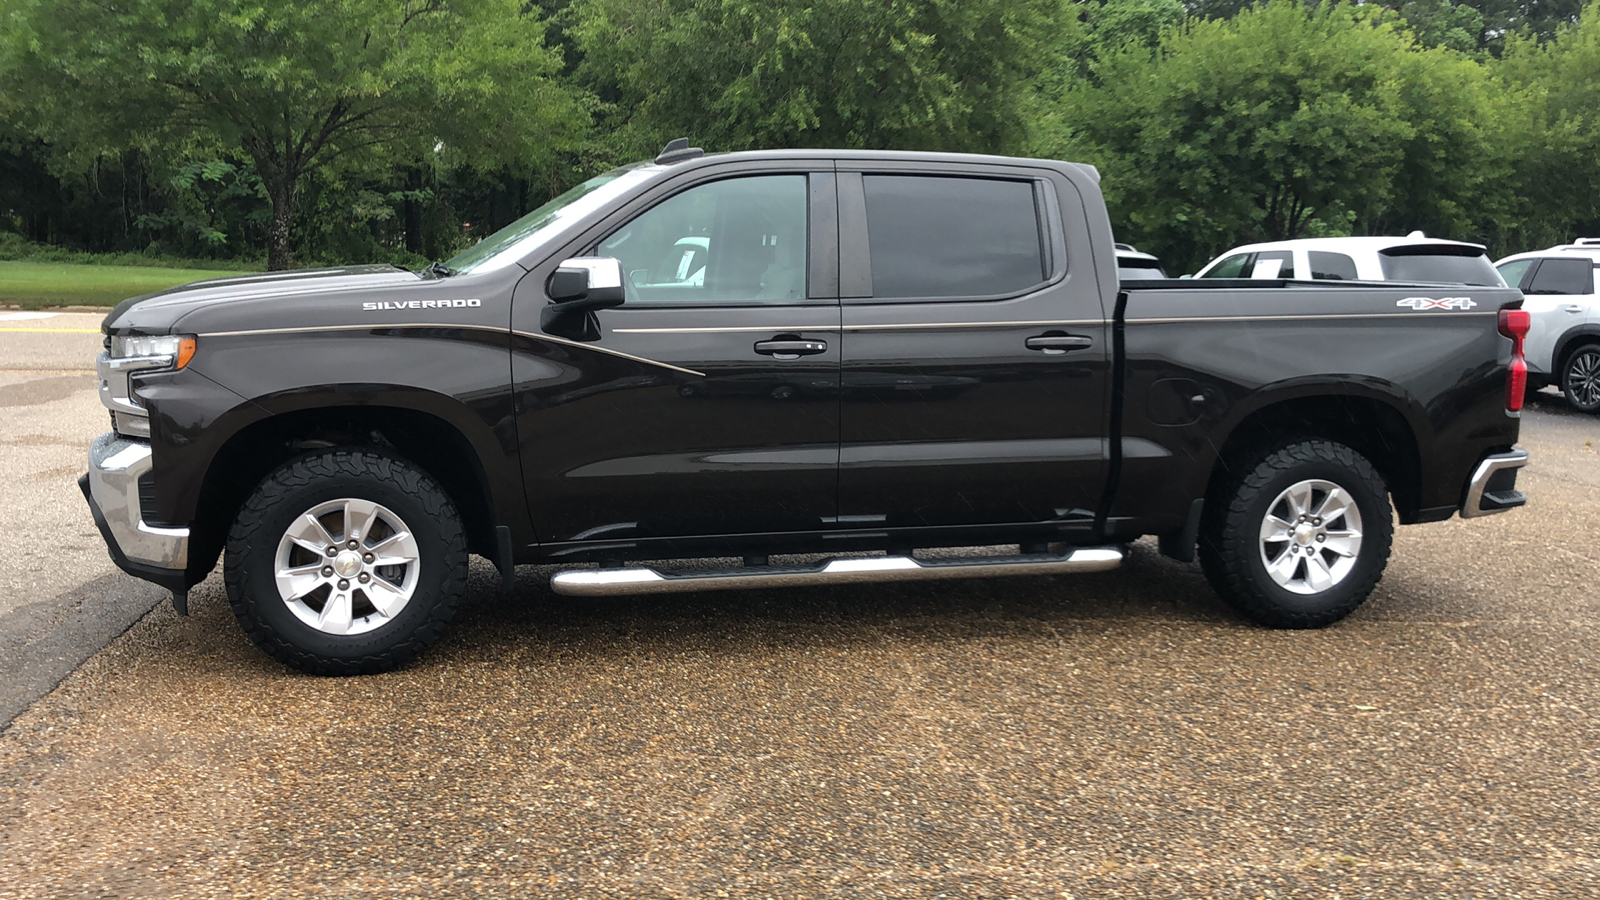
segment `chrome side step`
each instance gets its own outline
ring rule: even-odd
[[[962,557],[920,560],[905,556],[833,559],[810,566],[782,567],[765,566],[715,570],[691,570],[679,573],[665,573],[649,567],[560,571],[552,577],[551,585],[556,593],[572,596],[608,596],[708,590],[761,588],[888,581],[1098,572],[1117,568],[1125,557],[1122,549],[1107,547],[1073,549],[1067,552],[990,557]]]

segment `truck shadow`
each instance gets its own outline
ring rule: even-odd
[[[493,570],[476,566],[469,594],[440,650],[467,649],[472,653],[538,645],[557,655],[638,652],[657,645],[737,652],[741,647],[831,645],[911,640],[963,640],[1024,633],[1107,628],[1124,621],[1202,622],[1229,628],[1251,628],[1227,609],[1206,584],[1197,565],[1176,563],[1159,556],[1152,542],[1136,544],[1122,569],[1107,573],[1052,577],[1024,577],[683,593],[638,597],[590,598],[558,596],[548,586],[550,567],[519,568],[516,592],[500,593]]]

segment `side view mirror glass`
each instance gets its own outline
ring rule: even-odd
[[[619,260],[607,257],[574,257],[562,261],[547,283],[547,296],[563,311],[586,311],[617,307],[624,303],[625,297],[622,268]]]

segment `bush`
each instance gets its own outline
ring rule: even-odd
[[[14,232],[0,232],[0,260],[68,263],[98,265],[239,271],[265,271],[265,260],[207,259],[181,258],[160,253],[158,248],[147,248],[147,252],[95,253],[70,250],[31,242]]]

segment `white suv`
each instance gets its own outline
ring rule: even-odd
[[[1600,238],[1581,238],[1574,243],[1509,256],[1494,264],[1509,285],[1520,288],[1525,295],[1524,308],[1531,313],[1531,328],[1525,344],[1530,391],[1548,384],[1558,384],[1573,408],[1590,413],[1600,411],[1600,304],[1596,303],[1600,277]]]
[[[1226,278],[1394,281],[1503,286],[1482,245],[1430,238],[1415,231],[1406,237],[1349,237],[1297,239],[1239,246],[1217,258],[1198,273],[1197,278]]]

